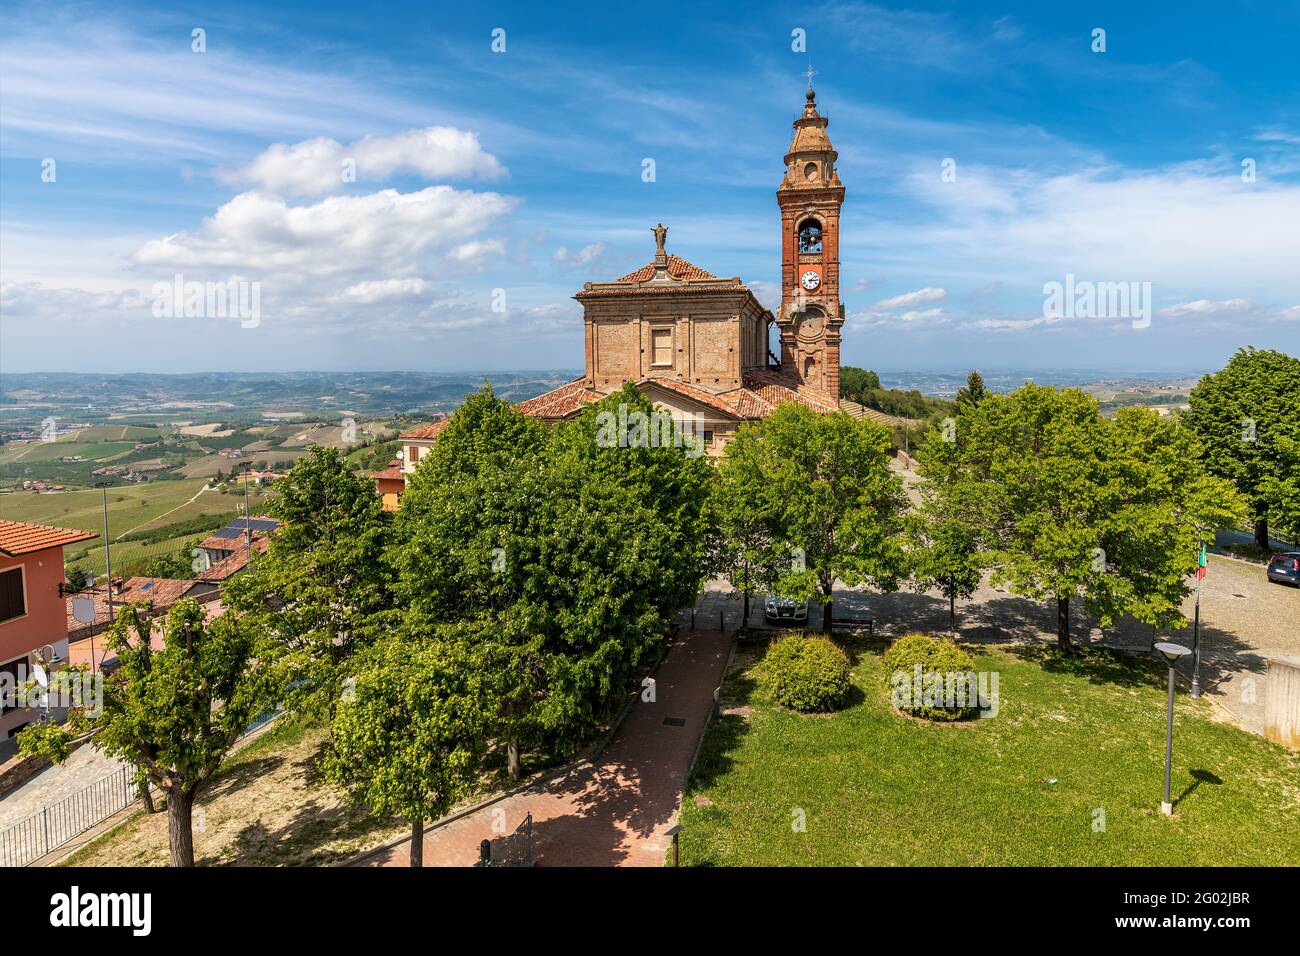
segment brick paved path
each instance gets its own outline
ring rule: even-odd
[[[729,630],[684,630],[671,645],[667,656],[656,672],[656,702],[636,701],[608,746],[592,763],[584,763],[561,777],[494,804],[424,835],[425,866],[464,866],[477,861],[480,841],[513,832],[529,812],[533,814],[536,864],[542,866],[661,866],[671,841],[663,834],[674,822],[690,765],[713,702],[713,692],[721,681],[740,608],[716,592],[706,593],[696,623],[716,622],[719,611],[727,610]],[[409,841],[360,862],[367,866],[408,866]],[[664,718],[681,718],[683,723],[666,723]]]

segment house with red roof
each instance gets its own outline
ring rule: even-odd
[[[31,679],[32,667],[38,656],[48,664],[66,662],[69,656],[68,627],[64,592],[65,576],[63,550],[64,546],[96,538],[97,533],[9,520],[0,520],[0,673],[7,675],[0,687],[8,691]],[[36,716],[32,710],[18,706],[15,699],[0,700],[0,743],[6,742]]]

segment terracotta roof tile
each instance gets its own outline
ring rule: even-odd
[[[225,580],[244,568],[248,564],[250,551],[243,544],[243,539],[240,539],[240,547],[235,552],[213,564],[206,571],[196,575],[196,581],[217,582]],[[268,535],[259,538],[255,537],[252,542],[252,551],[265,552],[270,542]]]
[[[667,269],[670,276],[677,279],[692,280],[718,278],[710,273],[679,257],[669,254],[667,258]],[[655,265],[653,261],[615,281],[622,282],[643,282],[649,280],[654,274]]]
[[[399,460],[393,459],[386,468],[372,473],[372,477],[377,480],[404,480],[404,475],[402,469],[402,465]]]
[[[450,418],[445,418],[440,421],[414,428],[401,434],[399,438],[403,440],[435,440],[449,424]]]
[[[98,536],[95,532],[0,519],[0,551],[10,556],[15,556],[92,539]]]
[[[577,412],[585,405],[599,400],[604,397],[600,392],[588,387],[583,379],[578,379],[518,404],[518,408],[525,415],[543,418],[562,418]]]
[[[638,387],[652,385],[676,392],[714,409],[742,420],[765,418],[782,402],[793,401],[823,413],[835,412],[838,408],[838,403],[819,393],[807,390],[800,392],[796,383],[775,372],[752,371],[744,374],[742,387],[719,392],[713,392],[693,384],[666,378],[647,378],[637,382]],[[577,412],[586,404],[606,397],[580,379],[520,404],[518,409],[526,415],[545,418],[564,418]]]

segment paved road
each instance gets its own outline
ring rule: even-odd
[[[682,631],[656,673],[656,702],[647,704],[638,699],[608,746],[592,763],[584,764],[561,776],[424,835],[424,866],[467,866],[478,860],[480,841],[490,838],[499,854],[501,834],[511,834],[530,812],[534,820],[535,858],[538,866],[662,866],[671,840],[664,833],[675,821],[687,773],[713,702],[713,691],[720,683],[735,633],[712,630]],[[409,841],[361,863],[370,866],[409,866]],[[698,619],[713,619],[724,609],[734,615],[736,605],[714,591],[704,596]]]
[[[72,753],[64,763],[46,769],[0,801],[0,829],[4,829],[83,788],[104,778],[122,766],[119,762],[103,755],[91,744],[85,744]]]

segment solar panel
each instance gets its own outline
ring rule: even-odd
[[[224,528],[215,533],[215,537],[229,538],[244,534],[246,529],[269,532],[275,530],[278,526],[278,522],[271,519],[244,519],[240,518],[233,521]]]

